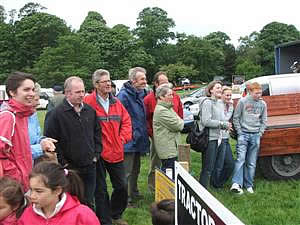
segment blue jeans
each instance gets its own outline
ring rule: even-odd
[[[100,221],[102,225],[112,225],[112,218],[117,219],[121,218],[122,214],[127,206],[127,201],[128,197],[125,176],[125,170],[123,161],[116,163],[111,163],[107,162],[100,158],[96,164],[97,170],[96,169],[97,175],[97,181],[95,195],[96,210],[96,214]],[[106,170],[109,174],[112,185],[113,191],[112,189],[111,199],[109,198],[109,194],[107,189],[106,178]]]
[[[235,166],[233,174],[232,182],[238,184],[242,187],[248,188],[253,186],[254,179],[257,159],[260,146],[260,137],[259,133],[254,133],[242,132],[242,134],[238,135],[237,146],[237,159],[235,163]]]
[[[203,187],[207,188],[210,182],[214,169],[215,169],[217,160],[220,155],[223,155],[225,145],[223,139],[221,143],[218,147],[218,145],[217,140],[210,140],[208,144],[207,150],[203,153],[202,154],[202,170],[200,176],[200,183]],[[218,179],[213,178],[215,181],[211,181],[212,185]],[[219,168],[224,166],[217,166]],[[221,175],[217,175],[215,176],[219,176]],[[222,160],[218,161],[221,162]]]
[[[217,154],[215,166],[212,174],[211,181],[212,186],[216,188],[221,188],[231,176],[234,168],[234,162],[232,154],[231,145],[230,147],[229,139],[223,139],[222,142],[217,151]]]

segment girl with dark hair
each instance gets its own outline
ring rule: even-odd
[[[204,154],[202,154],[203,159],[202,170],[200,176],[200,184],[207,189],[210,183],[211,185],[217,188],[223,186],[222,179],[222,170],[223,166],[217,163],[223,164],[224,162],[218,159],[223,155],[225,148],[224,142],[222,136],[222,130],[231,130],[231,123],[226,120],[224,110],[224,105],[221,99],[222,95],[222,83],[219,81],[213,81],[208,84],[207,89],[207,95],[211,99],[204,102],[201,111],[201,121],[204,126],[209,128],[209,139],[208,146]]]
[[[11,178],[7,177],[3,177],[1,178],[0,179],[0,224],[3,225],[16,225],[17,223],[17,218],[19,218],[26,207],[28,202],[24,196],[24,193],[21,184],[20,184],[15,180]]]
[[[54,162],[45,161],[37,164],[30,175],[30,191],[31,189],[30,197],[32,205],[25,210],[21,218],[19,219],[18,224],[23,225],[28,225],[37,224],[41,225],[45,224],[50,225],[66,225],[64,224],[73,225],[100,225],[100,223],[92,210],[88,206],[81,204],[84,202],[83,195],[84,197],[83,185],[82,181],[75,171],[66,169]]]

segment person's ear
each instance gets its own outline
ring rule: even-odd
[[[16,91],[14,91],[10,90],[9,93],[11,97],[15,97],[16,95]]]
[[[58,196],[60,196],[63,192],[63,188],[60,186],[58,186],[54,191],[54,193]]]

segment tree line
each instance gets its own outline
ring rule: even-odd
[[[93,72],[99,68],[104,68],[110,71],[112,79],[127,79],[128,69],[135,66],[141,66],[147,69],[147,77],[150,83],[154,74],[160,70],[166,71],[173,82],[177,82],[182,77],[186,77],[195,82],[208,82],[216,76],[222,76],[230,82],[233,74],[243,75],[248,79],[258,76],[274,74],[274,46],[286,42],[300,39],[300,33],[295,26],[277,22],[273,22],[266,25],[259,31],[255,31],[244,37],[240,37],[239,44],[236,48],[230,43],[230,38],[226,33],[219,31],[211,33],[203,37],[181,33],[171,32],[175,25],[174,19],[170,18],[165,10],[157,7],[144,8],[138,15],[136,23],[136,28],[132,29],[122,24],[109,27],[100,12],[90,11],[82,23],[79,29],[75,30],[68,26],[64,20],[54,15],[48,14],[45,7],[37,3],[29,2],[18,11],[14,9],[7,12],[4,6],[0,5],[0,83],[4,82],[8,74],[12,71],[18,70],[32,73],[42,86],[50,87],[56,84],[62,84],[68,75],[78,75],[84,79],[88,87],[91,88],[90,79]]]

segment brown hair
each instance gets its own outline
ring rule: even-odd
[[[175,223],[175,203],[174,199],[165,199],[157,203],[152,203],[150,210],[152,217],[152,224],[155,225],[174,225]]]
[[[84,189],[83,184],[81,179],[78,175],[74,170],[68,170],[63,168],[62,166],[55,162],[48,161],[44,161],[36,164],[33,169],[29,177],[30,178],[36,177],[39,176],[45,185],[47,187],[51,189],[51,190],[55,190],[56,188],[61,187],[63,191],[64,192],[68,192],[72,195],[77,196],[77,197],[81,203],[86,204],[86,202],[84,198]]]
[[[232,88],[231,88],[227,86],[223,86],[222,89],[222,95],[225,91],[229,91],[228,90],[232,91]]]
[[[210,93],[211,89],[213,89],[216,84],[218,84],[222,85],[222,82],[220,81],[212,81],[207,85],[206,90],[206,95],[207,97],[211,97],[211,91]]]
[[[24,210],[27,206],[27,202],[24,196],[23,188],[22,188],[21,184],[12,178],[4,176],[0,178],[0,196],[4,198],[7,203],[7,204],[11,206],[11,208],[15,208],[17,207],[16,213],[16,217],[19,218],[22,214]]]
[[[26,79],[32,80],[35,84],[35,80],[31,74],[29,74],[22,72],[20,72],[16,71],[18,72],[13,72],[13,73],[9,75],[5,83],[6,87],[6,92],[9,98],[11,98],[10,92],[16,92],[18,88],[22,85],[23,81],[28,80]]]
[[[252,91],[256,89],[258,90],[262,90],[262,89],[261,85],[257,82],[254,82],[249,85],[249,90]]]

